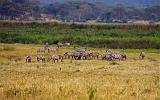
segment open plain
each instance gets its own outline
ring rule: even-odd
[[[114,52],[118,52],[122,51],[127,54],[127,60],[123,61],[106,61],[101,59],[101,58],[93,60],[76,60],[66,59],[62,62],[56,63],[48,62],[44,63],[40,62],[37,63],[36,58],[37,54],[36,50],[38,47],[42,47],[42,45],[38,45],[10,44],[0,44],[0,96],[1,100],[160,100],[160,50],[156,49],[144,49],[146,56],[144,60],[139,60],[139,54],[142,49],[128,49],[124,50],[120,49],[113,49]],[[58,52],[54,53],[40,53],[48,58],[52,55],[56,55],[58,54],[63,55],[65,52],[74,51],[74,47],[61,47]],[[96,51],[103,55],[106,49],[102,48],[88,48],[88,52]],[[33,63],[25,63],[25,57],[30,54],[31,54],[33,58]],[[50,47],[55,47],[54,45]]]

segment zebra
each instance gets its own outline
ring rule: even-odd
[[[89,53],[90,58],[92,59],[96,59],[97,58],[98,59],[100,54],[97,52],[91,52],[93,53]]]
[[[115,61],[115,59],[117,59],[121,60],[125,59],[126,61],[127,57],[126,54],[120,53],[115,53],[111,54],[111,55]]]
[[[81,60],[83,56],[84,56],[82,52],[73,52],[72,55],[72,59],[79,60]]]
[[[62,47],[64,45],[60,42],[58,42],[57,45],[58,48]]]
[[[29,54],[26,58],[26,63],[31,63],[32,61],[32,56],[30,55]]]
[[[81,53],[81,59],[88,59],[90,57],[89,53]]]
[[[38,48],[37,50],[37,54],[39,52],[44,52],[45,54],[46,48]]]
[[[113,61],[114,60],[112,54],[105,54],[102,58],[102,60]]]
[[[52,64],[54,60],[54,64],[57,60],[58,63],[59,59],[62,63],[63,61],[63,56],[59,55],[53,55],[48,61],[52,60]]]
[[[72,58],[72,59],[79,60],[84,59],[88,59],[89,57],[89,53],[79,52],[74,52],[71,54]]]
[[[71,59],[69,58],[73,56],[73,52],[66,52],[64,55],[64,57],[69,59]]]
[[[124,60],[125,59],[126,61],[127,57],[126,54],[122,53],[108,53],[106,54],[101,58],[109,61],[117,60],[115,59]]]
[[[47,49],[49,47],[49,43],[47,42],[46,41],[44,48]]]
[[[37,62],[43,61],[41,62],[45,63],[46,59],[44,56],[40,55],[38,55],[37,58]]]
[[[79,52],[83,52],[82,53],[86,52],[87,48],[80,48],[75,51]]]
[[[48,53],[53,52],[54,52],[54,53],[58,51],[57,49],[53,48],[48,48],[47,51],[48,49]]]
[[[139,59],[144,60],[145,56],[145,52],[141,52],[139,56]]]

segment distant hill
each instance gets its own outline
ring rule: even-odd
[[[88,21],[109,22],[126,22],[129,20],[145,20],[160,21],[160,11],[159,13],[160,6],[155,6],[159,4],[159,0],[108,0],[59,0],[38,0],[40,1],[32,0],[0,0],[0,20],[16,19],[19,20],[49,20],[56,19],[65,21],[84,22]]]

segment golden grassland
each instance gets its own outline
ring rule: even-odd
[[[127,54],[128,57],[126,61],[120,61],[110,62],[99,59],[100,60],[64,60],[64,62],[54,63],[49,62],[45,63],[36,63],[36,48],[43,46],[39,45],[35,45],[10,44],[0,44],[0,96],[1,100],[160,100],[160,50],[146,50],[146,57],[143,61],[138,59],[139,53],[142,50],[124,50]],[[65,47],[60,49],[56,54],[63,54],[68,51],[72,51],[75,49],[71,47],[67,48]],[[34,60],[33,63],[25,63],[25,56],[29,54],[33,55]],[[98,49],[90,48],[90,52],[96,51],[102,54],[105,52],[105,49]],[[48,57],[53,54],[42,54]],[[114,50],[115,52],[119,52],[121,50]]]

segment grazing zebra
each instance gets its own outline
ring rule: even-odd
[[[79,60],[81,60],[83,56],[84,56],[82,52],[73,52],[72,55],[72,59]]]
[[[63,61],[63,56],[59,55],[54,55],[48,60],[50,61],[51,59],[53,64],[53,60],[55,64],[56,60],[58,63],[59,59],[62,63]]]
[[[48,53],[53,52],[54,52],[54,53],[58,51],[57,49],[53,48],[48,48],[47,51],[48,49]]]
[[[60,42],[58,42],[57,45],[58,48],[62,47],[64,45]]]
[[[26,63],[31,63],[32,61],[32,56],[30,55],[26,57]]]
[[[87,48],[80,48],[76,51],[79,52],[86,52]]]
[[[126,60],[127,59],[127,55],[123,53],[121,53],[122,58]]]
[[[39,52],[44,52],[45,54],[46,48],[38,48],[37,50],[37,54]]]
[[[73,52],[67,52],[64,54],[65,60],[66,58],[71,59],[69,58],[73,56]]]
[[[145,52],[141,52],[139,56],[140,59],[143,60],[144,60],[145,56]]]
[[[124,60],[125,59],[126,61],[127,57],[126,54],[120,53],[112,53],[114,54],[110,53],[109,54],[105,54],[102,58],[103,59],[110,61],[118,59],[120,60]]]
[[[41,62],[45,63],[46,59],[44,56],[40,55],[38,55],[37,58],[37,62],[43,61]]]
[[[88,59],[90,57],[89,53],[81,53],[81,59]]]
[[[112,56],[112,54],[106,54],[101,58],[104,60],[110,61],[114,60]]]
[[[91,52],[93,53],[89,53],[90,58],[92,59],[96,59],[97,58],[98,59],[100,54],[97,52]]]
[[[121,53],[113,53],[115,54],[111,54],[114,60],[116,59],[123,60],[125,59],[126,61],[127,57],[125,54]]]
[[[71,54],[72,58],[72,59],[79,60],[84,59],[88,59],[89,57],[89,53],[79,52],[74,52]]]

